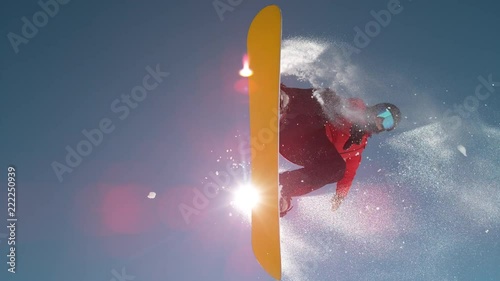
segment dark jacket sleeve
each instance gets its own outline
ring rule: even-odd
[[[360,131],[356,128],[357,126],[353,125],[350,133],[351,135],[348,141],[352,139],[353,143],[362,145],[362,149],[357,153],[353,156],[348,158],[345,160],[346,166],[346,170],[344,176],[341,180],[337,182],[337,187],[336,192],[338,196],[343,197],[347,196],[358,169],[362,160],[362,153],[367,144],[367,137],[370,137],[370,135]],[[366,107],[362,99],[348,99],[354,109],[364,111]],[[359,114],[355,114],[355,116],[359,116]],[[354,132],[357,135],[353,135]]]

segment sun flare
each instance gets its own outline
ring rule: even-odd
[[[250,184],[246,184],[241,186],[235,190],[233,200],[230,204],[234,207],[238,209],[242,212],[249,215],[251,214],[252,209],[258,205],[260,201],[260,196],[258,190]]]

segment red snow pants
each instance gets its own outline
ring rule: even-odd
[[[317,99],[312,97],[313,89],[307,89],[285,88],[281,88],[289,96],[289,102],[285,110],[280,119],[280,154],[289,161],[303,167],[298,169],[281,173],[279,176],[280,185],[282,185],[282,195],[286,197],[300,196],[311,192],[331,183],[337,182],[343,177],[346,167],[344,160],[334,146],[329,140],[326,134],[325,127],[327,120],[324,116],[322,108]]]

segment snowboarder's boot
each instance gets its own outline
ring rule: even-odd
[[[280,208],[280,217],[282,217],[286,215],[293,207],[291,203],[291,199],[290,197],[286,197],[282,195],[280,198],[279,206]]]
[[[280,90],[280,114],[282,114],[286,111],[288,103],[289,103],[289,96],[282,90]]]

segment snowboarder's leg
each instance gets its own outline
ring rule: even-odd
[[[313,89],[306,89],[288,88],[282,85],[281,88],[280,104],[281,108],[281,113],[284,113],[290,116],[302,115],[317,116],[323,116],[323,111],[321,106],[317,99],[313,95]]]
[[[281,91],[286,93],[286,101],[287,105],[280,119],[279,131],[280,147],[280,154],[290,161],[298,165],[304,166],[304,156],[301,152],[309,139],[320,130],[325,131],[325,125],[326,121],[320,104],[312,95],[312,89],[305,89],[287,88],[282,85]]]
[[[345,163],[342,158],[342,161],[332,163],[331,161],[317,163],[317,166],[307,167],[281,173],[279,179],[282,186],[282,196],[289,197],[301,196],[316,190],[326,185],[339,181],[343,177],[345,170]]]
[[[280,154],[289,161],[298,165],[303,166],[303,168],[292,171],[288,171],[280,174],[280,180],[282,199],[280,203],[281,216],[284,216],[291,208],[290,197],[303,195],[320,188],[327,184],[335,182],[339,180],[343,177],[345,170],[345,162],[326,136],[325,127],[326,121],[320,104],[312,95],[312,90],[284,88],[288,97],[287,106],[280,119]]]
[[[290,141],[280,146],[280,152],[284,151],[288,152],[288,156],[297,162],[301,162],[302,168],[296,170],[284,172],[280,174],[280,185],[282,185],[282,195],[286,197],[300,196],[318,189],[328,184],[336,182],[342,178],[344,174],[346,166],[345,162],[327,137],[323,128],[303,138],[298,144]]]
[[[322,120],[317,118],[309,117],[301,115],[293,119],[287,119],[287,122],[282,122],[280,125],[279,139],[280,137],[279,150],[280,154],[289,161],[300,166],[305,166],[314,151],[309,151],[309,142],[311,142],[314,135],[323,134],[325,138],[326,136],[325,128]]]
[[[281,90],[287,96],[281,98],[282,103],[287,104],[285,109],[281,116],[279,128],[280,148],[280,154],[290,161],[298,165],[305,166],[305,159],[309,155],[303,155],[306,151],[305,142],[310,140],[311,136],[316,134],[322,130],[322,136],[325,137],[325,125],[327,122],[321,106],[317,99],[313,95],[313,89],[305,89],[287,88],[282,85]]]

